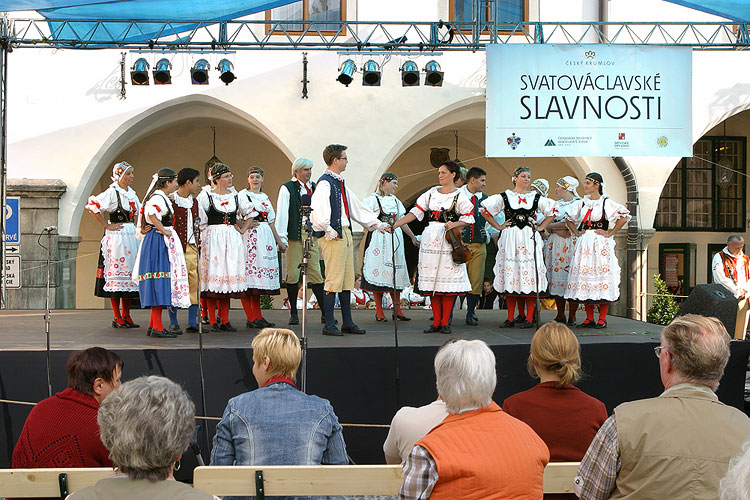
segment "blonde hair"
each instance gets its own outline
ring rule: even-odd
[[[730,355],[729,345],[731,339],[724,326],[717,318],[692,314],[688,314],[676,318],[661,331],[663,343],[669,351],[671,361],[676,371],[686,380],[683,381],[710,385],[717,384],[722,376]]]
[[[300,341],[293,331],[287,329],[273,328],[265,328],[252,340],[253,358],[254,363],[261,364],[266,356],[270,360],[267,374],[271,377],[282,375],[288,377],[296,382],[296,375],[302,356]]]
[[[538,377],[535,365],[553,373],[558,376],[560,385],[571,385],[580,379],[581,373],[580,346],[576,337],[570,329],[562,323],[550,322],[541,326],[531,339],[530,354],[527,364],[528,370],[532,377]]]

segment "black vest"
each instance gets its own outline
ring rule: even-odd
[[[596,221],[586,220],[588,221],[582,221],[579,227],[579,231],[587,230],[596,229],[608,230],[609,226],[609,222],[606,218],[605,206],[607,197],[605,197],[602,203],[602,215],[600,219]]]
[[[282,184],[286,187],[290,194],[287,228],[287,236],[289,241],[301,241],[302,219],[301,190],[301,186],[300,182],[293,180]],[[311,191],[314,192],[316,184],[312,182],[312,187]]]
[[[537,193],[533,193],[534,199],[531,208],[527,209],[523,208],[519,208],[515,209],[510,206],[509,200],[506,192],[500,193],[504,203],[504,212],[506,222],[509,222],[509,226],[512,227],[516,226],[522,229],[534,223],[534,219],[538,204],[539,199],[541,195]]]
[[[431,194],[428,196],[427,209],[428,221],[447,222],[456,222],[459,220],[460,216],[456,210],[456,205],[460,192],[458,192],[453,199],[451,206],[447,209],[433,210],[429,210]]]
[[[216,209],[211,194],[207,193],[209,201],[209,209],[207,212],[207,225],[219,225],[223,224],[228,225],[236,225],[237,213],[239,207],[238,197],[236,193],[234,197],[235,204],[235,208],[233,212],[221,212]]]
[[[473,211],[474,223],[466,226],[464,230],[462,239],[464,243],[486,243],[485,219],[481,214],[481,202],[488,198],[487,194],[481,193],[479,196],[473,197],[477,201]]]
[[[135,219],[135,211],[126,211],[123,207],[121,202],[121,198],[119,193],[116,188],[115,191],[117,198],[117,208],[109,214],[109,221],[112,223],[133,223]]]

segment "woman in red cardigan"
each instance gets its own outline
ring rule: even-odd
[[[550,462],[580,461],[597,432],[608,416],[605,406],[601,401],[588,395],[573,385],[581,376],[580,345],[571,330],[562,323],[551,322],[543,325],[533,336],[528,361],[528,371],[534,377],[540,379],[540,383],[530,389],[508,397],[502,405],[504,411],[528,424],[542,439],[550,449]],[[544,495],[545,499],[558,497]],[[558,498],[570,498],[564,495]]]

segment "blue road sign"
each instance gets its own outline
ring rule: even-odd
[[[5,215],[5,240],[6,244],[20,244],[20,199],[16,197],[16,198],[6,198]]]

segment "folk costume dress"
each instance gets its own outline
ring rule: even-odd
[[[172,306],[180,308],[190,307],[190,293],[188,281],[188,273],[184,257],[183,248],[178,235],[173,226],[173,218],[174,210],[171,202],[163,191],[157,189],[145,203],[141,224],[145,227],[148,223],[146,217],[159,218],[168,235],[161,235],[155,227],[149,225],[150,229],[143,238],[134,266],[133,279],[138,283],[140,302],[143,307],[162,306]]]
[[[509,226],[502,231],[498,240],[498,249],[494,271],[495,276],[493,286],[500,294],[528,296],[535,295],[537,291],[536,275],[539,275],[538,291],[546,292],[548,286],[543,251],[544,243],[540,235],[530,222],[539,212],[546,217],[553,215],[555,201],[532,192],[522,194],[508,189],[505,192],[493,195],[482,202],[483,207],[493,216],[503,211],[506,221],[511,221]],[[534,255],[534,242],[532,238],[536,239],[536,261]]]
[[[617,301],[619,296],[620,275],[621,271],[615,253],[615,240],[611,237],[606,237],[596,234],[595,229],[607,229],[623,217],[630,219],[631,215],[625,207],[605,196],[595,200],[585,198],[573,201],[566,210],[568,219],[579,225],[579,234],[571,261],[568,283],[564,298],[570,300],[592,304]]]
[[[270,224],[274,223],[276,215],[269,198],[265,193],[255,193],[247,189],[238,192],[240,197],[245,197],[252,208],[257,214],[253,219],[259,223],[257,227],[248,229],[242,236],[246,252],[246,276],[248,283],[248,292],[255,295],[263,294],[270,295],[278,295],[280,286],[279,277],[279,268],[278,249]]]
[[[567,238],[563,237],[557,233],[552,233],[547,240],[544,251],[545,263],[547,271],[548,291],[553,298],[560,299],[564,299],[567,288],[569,276],[571,259],[572,260],[574,248],[578,238],[573,235]],[[570,201],[560,200],[555,202],[555,210],[553,224],[567,221],[568,209],[578,198]]]
[[[390,233],[382,233],[378,231],[369,231],[366,236],[362,275],[362,289],[371,292],[389,292],[393,290],[393,277],[394,259],[392,247],[392,237]],[[405,208],[399,199],[395,196],[383,196],[373,193],[363,201],[363,205],[375,213],[380,221],[387,223],[389,214],[395,216],[395,220],[402,218],[406,212]],[[395,286],[397,291],[403,290],[409,283],[409,279],[404,250],[404,238],[401,228],[396,228],[393,234],[396,248],[395,262],[396,276]]]
[[[422,233],[419,250],[418,273],[418,290],[424,295],[443,294],[461,294],[472,291],[465,264],[455,264],[452,259],[452,247],[445,237],[445,221],[462,221],[468,224],[474,223],[473,206],[464,193],[458,190],[443,195],[438,188],[433,188],[419,196],[415,205],[410,211],[420,221],[427,215],[429,223]]]
[[[205,228],[202,233],[201,267],[201,297],[216,299],[243,298],[249,286],[246,271],[245,247],[242,236],[235,227],[238,216],[251,217],[255,215],[247,198],[232,190],[225,194],[218,194],[213,190],[205,189],[197,196],[200,220],[205,222]]]
[[[121,230],[106,230],[101,242],[99,258],[97,268],[94,295],[98,297],[115,298],[138,298],[138,285],[133,279],[134,264],[138,252],[139,242],[136,236],[135,219],[140,209],[140,202],[133,188],[122,189],[117,182],[113,182],[106,190],[97,196],[91,196],[88,200],[86,208],[93,213],[109,212],[109,223],[122,224]]]

